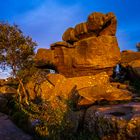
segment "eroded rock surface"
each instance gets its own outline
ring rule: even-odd
[[[110,101],[117,100],[130,100],[132,96],[131,97],[131,92],[130,92],[126,89],[120,89],[113,86],[111,84],[109,81],[109,76],[104,72],[93,76],[85,76],[79,77],[67,78],[59,74],[50,74],[46,76],[46,78],[39,83],[37,82],[41,81],[39,77],[34,80],[31,80],[27,85],[27,90],[31,99],[33,100],[40,97],[43,100],[53,101],[54,100],[58,98],[58,99],[62,100],[69,100],[73,99],[73,97],[78,95],[79,96],[83,98],[79,98],[78,103],[80,105],[84,105],[83,101],[87,100],[87,105],[90,104],[92,104],[97,101],[106,100]]]
[[[133,139],[138,140],[140,136],[139,134],[140,128],[140,103],[127,103],[129,104],[124,104],[108,106],[100,107],[99,105],[98,107],[96,106],[90,107],[87,111],[85,117],[85,128],[89,130],[90,132],[98,134],[99,137],[103,140],[115,140],[124,139],[122,140]]]
[[[117,40],[115,36],[116,31],[116,27],[117,21],[115,15],[112,13],[105,14],[99,13],[92,13],[88,18],[87,22],[78,24],[73,28],[69,28],[64,32],[63,37],[63,41],[52,44],[50,49],[39,49],[35,57],[36,65],[41,68],[42,66],[47,67],[48,64],[52,64],[56,66],[57,71],[61,74],[67,77],[71,77],[86,76],[94,75],[105,71],[108,75],[112,75],[113,71],[113,69],[119,61],[120,59],[120,50],[118,46]]]

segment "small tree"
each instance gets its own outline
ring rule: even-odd
[[[140,43],[137,43],[136,46],[138,52],[140,52]]]
[[[33,39],[28,36],[24,36],[22,32],[18,27],[19,26],[15,25],[11,26],[10,24],[6,23],[0,23],[0,65],[3,70],[8,67],[11,71],[11,75],[19,81],[19,86],[18,91],[19,93],[19,89],[22,89],[23,93],[26,94],[25,88],[24,88],[22,80],[23,80],[21,75],[17,74],[21,71],[26,70],[31,67],[31,60],[28,58],[34,54],[35,47],[37,44],[31,40]],[[21,98],[21,93],[20,96]],[[26,96],[25,94],[24,96]]]

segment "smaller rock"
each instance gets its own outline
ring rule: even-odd
[[[97,31],[101,30],[103,25],[104,25],[105,15],[101,13],[97,12],[95,12],[91,14],[88,16],[87,26],[88,24],[88,30],[91,31]]]
[[[75,28],[75,36],[79,39],[85,38],[85,35],[87,37],[89,36],[85,34],[88,34],[87,25],[86,21],[85,23],[81,23],[76,25]]]
[[[2,86],[0,86],[0,93],[3,94],[12,94],[10,95],[15,94],[17,93],[16,89],[6,85]]]
[[[64,41],[63,42],[61,41],[62,42],[57,42],[50,45],[50,46],[52,50],[56,47],[63,47],[61,46],[68,48],[70,48],[74,46]]]
[[[71,44],[74,44],[72,43],[78,40],[75,35],[75,32],[74,28],[68,28],[64,33],[62,37],[63,40]]]
[[[125,90],[121,90],[111,86],[109,83],[104,83],[106,84],[98,84],[94,86],[89,87],[81,89],[82,90],[78,90],[79,95],[83,97],[90,102],[89,103],[89,104],[94,103],[97,101],[103,101],[101,100],[112,101],[118,101],[131,100],[132,96],[131,92]],[[80,103],[77,105],[82,105],[81,100]]]

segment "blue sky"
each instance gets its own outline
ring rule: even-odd
[[[69,0],[71,1],[65,0],[5,0],[1,0],[0,5],[0,21],[7,21],[11,23],[11,24],[16,23],[22,30],[25,34],[30,36],[37,42],[39,47],[49,48],[50,44],[61,40],[61,37],[66,28],[73,26],[78,23],[82,22],[86,20],[88,15],[93,12],[101,12],[105,13],[109,12],[113,12],[116,14],[118,21],[118,25],[117,34],[119,45],[122,50],[126,49],[130,49],[135,50],[136,43],[140,41],[140,25],[139,27],[140,19],[140,11],[139,13],[140,7],[140,0]]]

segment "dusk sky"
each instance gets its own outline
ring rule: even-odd
[[[37,42],[39,47],[49,48],[50,44],[61,40],[61,36],[66,29],[71,26],[74,27],[78,23],[86,21],[88,15],[93,12],[101,12],[105,13],[110,12],[114,12],[117,17],[118,21],[118,27],[117,34],[119,45],[122,50],[127,49],[131,49],[135,50],[136,43],[140,41],[140,25],[139,27],[140,21],[140,0],[68,0],[13,0],[1,0],[0,9],[0,21],[4,21],[8,22],[12,24],[14,23],[18,25],[22,30],[25,34],[30,36]]]

